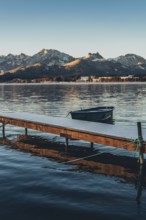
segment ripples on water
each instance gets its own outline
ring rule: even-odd
[[[0,219],[5,220],[12,218],[22,220],[36,219],[40,220],[53,219],[87,219],[91,218],[96,219],[146,219],[146,198],[145,185],[139,180],[139,185],[135,185],[137,175],[133,176],[127,181],[123,176],[119,177],[115,176],[118,171],[115,165],[115,175],[110,175],[110,171],[103,160],[103,174],[94,174],[89,172],[77,171],[74,170],[75,165],[65,165],[49,159],[37,156],[14,149],[8,146],[0,145]],[[84,84],[78,85],[72,84],[34,85],[0,85],[0,102],[1,112],[8,112],[23,111],[54,116],[58,116],[65,117],[69,111],[92,106],[111,105],[115,106],[114,115],[115,123],[123,124],[127,125],[127,129],[138,121],[145,121],[146,97],[146,84],[138,84]],[[7,137],[12,140],[22,133],[23,129],[11,126],[6,126],[6,131]],[[127,154],[134,159],[136,153],[131,153],[124,150],[115,150],[115,154],[123,155]],[[125,175],[130,175],[131,171],[125,168]],[[112,150],[107,145],[103,150]],[[104,148],[101,146],[97,146],[100,151]],[[141,200],[136,201],[137,194]],[[33,135],[39,132],[31,131]],[[40,134],[44,137],[48,134]]]

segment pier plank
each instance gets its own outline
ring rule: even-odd
[[[90,122],[71,119],[60,117],[52,117],[44,115],[41,115],[23,112],[19,112],[17,113],[0,113],[0,122],[3,123],[31,129],[51,133],[69,138],[78,139],[100,144],[122,148],[129,150],[134,150],[133,145],[133,141],[138,138],[137,127],[136,125],[129,128],[127,126],[123,126],[108,124],[94,122]],[[146,131],[143,129],[143,140],[144,152],[146,152]]]

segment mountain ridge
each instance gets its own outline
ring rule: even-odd
[[[142,57],[138,55],[134,54],[129,54],[118,56],[120,57],[105,59],[99,52],[93,53],[89,53],[85,56],[78,58],[73,57],[68,54],[52,49],[42,49],[37,53],[31,56],[25,55],[27,54],[22,53],[18,55],[9,54],[6,56],[0,56],[0,81],[7,81],[17,79],[17,78],[22,79],[31,79],[47,77],[48,79],[52,77],[73,78],[77,78],[83,76],[93,76],[97,77],[102,76],[119,76],[136,75],[134,76],[141,75],[146,75],[146,60]]]

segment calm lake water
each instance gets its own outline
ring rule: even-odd
[[[142,172],[138,169],[134,171],[123,165],[115,165],[112,173],[110,166],[103,160],[99,165],[99,171],[102,166],[102,172],[96,174],[86,171],[75,169],[75,165],[71,165],[63,164],[51,159],[45,158],[11,148],[10,146],[0,145],[0,220],[15,219],[23,220],[72,219],[123,219],[142,220],[146,219],[146,174],[145,170]],[[59,117],[66,117],[69,111],[84,108],[110,105],[115,107],[114,114],[115,123],[127,125],[127,131],[139,121],[143,122],[143,129],[146,129],[146,84],[142,83],[134,84],[70,84],[10,84],[0,84],[0,112],[28,112]],[[131,160],[137,160],[137,153],[114,149],[105,145],[104,150],[107,152],[114,152],[111,154],[118,156],[128,155]],[[6,136],[12,140],[16,138],[18,134],[24,133],[24,129],[6,125]],[[94,146],[102,152],[103,147],[96,145]],[[49,137],[48,134],[38,133],[42,136]],[[39,134],[35,131],[30,131],[30,134]],[[77,141],[76,144],[81,145],[85,143]],[[84,144],[88,147],[88,142]]]

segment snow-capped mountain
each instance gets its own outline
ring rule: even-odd
[[[50,49],[51,50],[44,49],[32,56],[30,56],[20,53],[22,54],[18,55],[9,54],[6,56],[0,56],[0,72],[5,72],[14,69],[18,67],[30,66],[36,63],[43,63],[49,66],[56,65],[61,65],[61,66],[75,59],[71,56],[67,54],[60,52],[59,51]]]
[[[68,68],[70,67],[74,67],[78,65],[81,65],[81,63],[85,63],[83,64],[88,63],[89,65],[90,61],[92,65],[92,62],[100,62],[105,60],[98,52],[96,53],[88,53],[87,55],[80,58],[77,58],[72,61],[65,64],[63,65]]]
[[[104,60],[104,59],[98,52],[96,53],[87,53],[89,54],[83,57],[82,58],[82,59],[87,60],[89,60],[95,62],[100,60]]]
[[[111,61],[102,58],[100,59],[94,57],[94,59],[90,57],[88,58],[81,58],[71,62],[64,65],[65,69],[75,74],[75,73],[82,76],[105,76],[126,75],[129,73],[130,75],[130,71],[128,67],[126,67],[119,63],[111,60]]]
[[[60,52],[57,50],[49,49],[51,50],[43,49],[41,51],[34,55],[29,59],[28,65],[32,65],[39,62],[40,63],[44,63],[48,65],[49,66],[55,65],[59,65],[63,66],[64,64],[69,62],[75,59],[71,56],[67,54]]]
[[[142,57],[135,54],[127,54],[125,55],[123,57],[123,55],[116,58],[108,59],[110,60],[114,60],[112,61],[118,62],[125,66],[130,67],[135,66],[133,65],[146,64],[146,60]]]
[[[97,77],[102,76],[126,76],[131,75],[138,76],[142,75],[142,76],[146,75],[146,61],[143,57],[133,54],[127,54],[124,56],[120,56],[116,58],[110,59],[105,59],[98,53],[90,53],[86,56],[78,58],[74,58],[69,55],[56,50],[51,50],[43,49],[37,53],[32,56],[28,56],[24,54],[14,55],[10,54],[6,56],[0,56],[0,81],[3,82],[8,81],[12,81],[16,79],[29,80],[44,78],[49,79],[58,77],[63,78],[70,78],[75,79],[82,76],[93,76]]]
[[[7,56],[0,56],[0,72],[4,72],[14,68],[22,66],[26,66],[28,61],[30,57],[30,56],[25,55],[25,54],[22,53],[19,55],[8,54]]]

